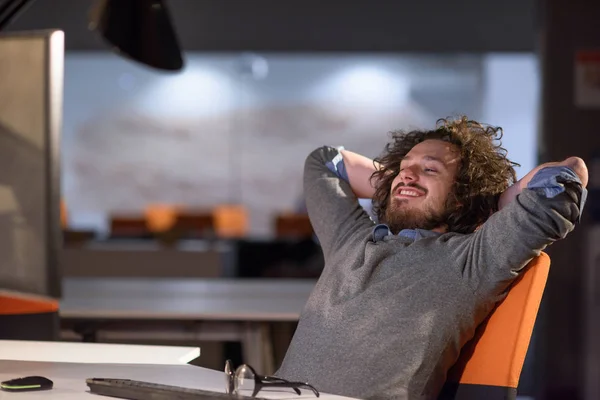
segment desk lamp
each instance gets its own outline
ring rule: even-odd
[[[171,22],[169,13],[163,0],[99,0],[91,11],[89,28],[99,32],[101,36],[119,54],[158,69],[170,71],[180,71],[183,67],[183,61],[177,37]]]
[[[30,0],[6,0],[3,2],[0,0],[0,31],[4,29],[13,19],[29,5],[33,2]]]
[[[157,69],[171,71],[180,71],[183,67],[183,61],[176,33],[171,22],[168,10],[163,0],[100,0],[93,7],[90,14],[89,29],[98,32],[103,39],[120,55]],[[31,4],[34,0],[0,0],[0,32],[4,28]]]

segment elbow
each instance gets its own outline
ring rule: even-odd
[[[315,158],[320,160],[325,159],[325,155],[328,150],[332,149],[332,147],[325,145],[316,148],[309,153],[306,159],[307,161]]]
[[[588,170],[585,162],[582,158],[578,157],[568,157],[562,164],[568,167],[575,172],[578,176],[583,186],[583,187],[587,187],[588,179]]]
[[[315,163],[316,162],[322,161],[323,157],[322,158],[323,147],[324,146],[317,148],[310,152],[305,159],[305,164],[304,162],[305,168]]]
[[[335,148],[331,146],[324,145],[315,149],[306,157],[305,161],[305,165],[311,165],[315,164],[322,165],[334,159],[336,155],[340,152]]]
[[[317,177],[322,176],[323,172],[330,173],[334,172],[330,166],[328,166],[338,153],[338,152],[335,148],[328,146],[322,146],[315,149],[306,157],[304,167],[304,178],[306,182],[307,178],[311,182]]]

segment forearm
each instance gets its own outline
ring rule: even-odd
[[[570,168],[578,177],[584,189],[587,185],[588,179],[588,171],[585,163],[581,158],[575,157],[570,157],[561,162],[551,162],[543,164],[535,168],[525,176],[510,187],[500,196],[499,203],[499,209],[503,208],[512,201],[525,189],[536,174],[541,170],[547,167],[560,166],[564,166]]]
[[[465,274],[474,284],[474,289],[484,295],[503,293],[507,286],[530,260],[552,243],[565,238],[574,228],[584,206],[561,193],[547,197],[544,190],[528,188],[520,194],[517,201],[512,201],[502,210],[494,214],[475,232],[463,240],[457,235],[454,258],[464,260]]]
[[[346,150],[341,150],[340,152],[343,157],[345,167],[348,177],[350,185],[357,198],[372,198],[375,192],[371,178],[372,174],[376,171],[378,164],[374,164],[373,160],[359,154]]]

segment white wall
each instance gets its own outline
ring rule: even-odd
[[[527,169],[533,164],[535,139],[536,75],[531,56],[418,55],[272,55],[261,57],[233,54],[209,55],[188,53],[186,71],[178,74],[157,72],[107,53],[73,53],[66,56],[64,137],[63,144],[63,192],[73,226],[103,229],[110,212],[141,210],[147,203],[168,202],[206,208],[224,202],[243,202],[251,212],[251,232],[256,235],[269,235],[274,212],[295,208],[301,195],[302,162],[310,150],[323,144],[341,145],[374,157],[386,142],[388,132],[395,129],[432,127],[438,117],[461,114],[505,127],[506,134],[504,142],[511,156]]]
[[[483,64],[484,68],[483,103],[483,112],[482,119],[490,124],[502,126],[504,130],[503,144],[508,151],[509,158],[519,163],[521,167],[517,169],[519,179],[537,165],[537,141],[539,104],[540,76],[537,57],[533,54],[489,54],[484,57]]]

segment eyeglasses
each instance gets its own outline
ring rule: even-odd
[[[301,395],[300,388],[310,389],[317,397],[321,396],[318,390],[308,383],[296,382],[292,382],[279,378],[271,376],[264,376],[258,375],[252,367],[246,364],[241,365],[234,371],[231,360],[227,360],[225,365],[226,393],[230,394],[243,395],[239,391],[252,392],[251,397],[255,397],[261,389],[271,387],[287,387],[291,388],[299,395]]]

